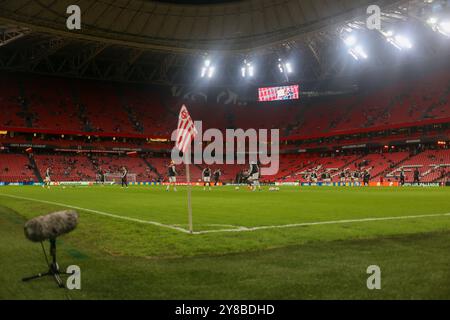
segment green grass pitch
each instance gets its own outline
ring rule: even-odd
[[[450,188],[283,187],[277,192],[251,192],[245,188],[219,187],[210,192],[194,187],[192,195],[194,228],[195,234],[187,234],[186,188],[179,188],[178,192],[165,192],[163,187],[156,186],[121,188],[116,186],[54,187],[49,190],[38,187],[0,187],[0,299],[383,299],[450,299]],[[76,208],[80,214],[79,226],[75,231],[58,239],[59,264],[63,267],[73,264],[81,267],[82,289],[75,291],[61,290],[48,278],[26,283],[19,281],[23,277],[46,269],[40,245],[26,240],[23,234],[23,222],[32,217],[65,208]],[[382,290],[367,290],[368,265],[379,265],[382,271]]]

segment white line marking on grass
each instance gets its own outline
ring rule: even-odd
[[[136,222],[145,224],[149,224],[161,227],[167,228],[185,233],[190,233],[189,230],[179,227],[171,225],[168,225],[153,221],[149,221],[133,218],[117,215],[105,212],[70,205],[66,204],[49,201],[30,198],[12,195],[0,194],[0,196],[3,196],[18,199],[37,202],[59,206],[69,208],[87,212],[93,213],[104,216],[119,219]]]
[[[229,232],[245,232],[272,229],[278,229],[298,227],[321,225],[342,224],[364,222],[384,221],[395,220],[417,219],[421,218],[440,217],[450,216],[450,213],[444,213],[440,214],[411,215],[407,216],[397,216],[373,218],[351,219],[328,221],[311,222],[280,225],[270,225],[266,226],[250,227],[226,225],[234,228],[230,229],[222,229],[198,231],[194,231],[192,234],[224,233]],[[183,228],[176,225],[168,225],[153,221],[148,221],[117,215],[95,210],[49,201],[11,195],[0,194],[2,196],[19,199],[55,205],[93,213],[109,217],[141,223],[153,225],[178,231],[190,234],[189,230]]]
[[[226,232],[244,232],[261,230],[270,229],[276,229],[298,227],[319,225],[340,224],[353,223],[364,222],[383,221],[392,220],[413,219],[422,218],[437,217],[450,216],[450,213],[444,213],[442,214],[414,215],[406,216],[387,217],[373,218],[352,219],[328,221],[312,222],[292,224],[280,225],[276,225],[253,227],[239,227],[236,229],[225,229],[211,230],[199,231],[193,233],[195,234],[219,233]]]
[[[242,228],[241,226],[225,224],[196,224],[197,228],[198,226],[211,227],[227,227],[236,229],[241,228]],[[180,224],[174,224],[174,226],[183,226]]]

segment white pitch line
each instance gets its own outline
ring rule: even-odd
[[[149,224],[161,227],[167,228],[185,233],[190,233],[189,230],[179,227],[171,225],[168,225],[153,221],[149,221],[117,215],[105,212],[80,207],[66,204],[49,201],[12,195],[0,194],[0,196],[3,196],[18,199],[37,202],[59,206],[88,212],[93,213],[100,215],[109,217],[119,219],[136,222],[145,224]]]
[[[365,222],[382,221],[391,220],[414,219],[422,218],[437,217],[450,216],[450,213],[444,213],[442,214],[414,215],[406,216],[385,217],[375,218],[350,219],[344,220],[325,221],[315,222],[299,223],[295,224],[277,225],[264,226],[254,227],[239,227],[236,229],[225,229],[211,230],[199,231],[193,233],[195,234],[221,233],[224,232],[245,232],[261,230],[270,229],[275,229],[288,228],[319,225],[340,224],[352,223]]]
[[[288,228],[320,225],[341,224],[365,222],[413,219],[450,216],[450,213],[444,213],[440,214],[411,215],[407,216],[397,216],[373,218],[352,219],[328,221],[310,222],[293,224],[260,226],[256,227],[232,226],[234,229],[221,229],[213,230],[195,231],[191,234],[225,233],[226,232],[247,232],[260,230]],[[153,221],[148,221],[132,218],[122,216],[85,208],[49,201],[30,198],[4,194],[0,194],[2,196],[19,199],[55,205],[93,213],[109,217],[141,223],[154,225],[157,226],[167,228],[189,234],[189,230],[173,225],[168,225]]]

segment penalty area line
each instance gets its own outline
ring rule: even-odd
[[[176,226],[172,225],[168,225],[154,221],[149,221],[133,218],[118,215],[96,210],[84,208],[76,206],[55,202],[37,199],[18,196],[13,195],[1,194],[0,192],[0,196],[2,196],[16,199],[36,202],[53,205],[68,208],[74,209],[87,212],[96,214],[107,217],[124,220],[140,223],[147,224],[170,229],[190,234],[189,230]]]

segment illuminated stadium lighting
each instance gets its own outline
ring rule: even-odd
[[[405,49],[411,49],[413,45],[412,44],[410,40],[408,38],[401,35],[399,35],[395,36],[395,38],[396,43],[402,48]]]
[[[364,60],[368,59],[368,55],[367,54],[362,46],[358,45],[358,46],[349,49],[348,51],[351,56],[356,60],[364,59]]]
[[[249,65],[248,68],[249,76],[252,77],[254,76],[254,67],[251,65]]]
[[[387,41],[393,45],[395,47],[400,50],[407,49],[411,49],[413,46],[411,40],[406,37],[402,35],[396,35],[394,36],[392,31],[385,34],[386,36]]]
[[[354,35],[350,35],[344,39],[344,44],[345,42],[346,46],[351,47],[355,46],[357,42],[357,40],[355,36]]]
[[[292,73],[292,68],[290,63],[286,63],[286,65],[285,63],[286,69],[288,73]]]
[[[278,66],[280,73],[283,73],[284,71],[284,70],[282,66],[283,65],[279,63]]]
[[[430,17],[427,21],[428,25],[429,24],[433,31],[438,32],[445,36],[450,37],[450,20],[448,20],[442,21],[436,17]]]
[[[211,66],[210,68],[209,66],[208,74],[208,78],[212,78],[213,74],[214,76],[215,67]]]
[[[450,36],[450,21],[444,21],[440,23],[439,24],[438,28],[437,28],[439,32],[447,36]]]
[[[437,24],[438,20],[436,17],[430,17],[427,21],[428,24],[433,25]]]
[[[365,59],[369,58],[368,57],[368,56],[365,51],[363,47],[362,46],[358,46],[356,47],[355,48],[355,52],[361,57]]]
[[[278,60],[278,68],[281,74],[282,73],[292,73],[293,71],[293,70],[292,66],[290,62],[283,63],[282,59],[280,57]]]
[[[253,77],[254,75],[254,68],[252,64],[246,60],[244,60],[244,63],[242,67],[241,68],[241,75],[243,78],[248,77]]]
[[[210,60],[209,59],[205,59],[204,64],[202,67],[201,72],[201,76],[203,79],[206,75],[208,78],[212,78],[214,74],[215,70],[215,66],[212,65]]]
[[[343,38],[343,41],[348,48],[348,53],[357,61],[362,59],[364,60],[368,59],[368,55],[365,50],[362,46],[358,44],[358,40],[355,35],[351,34],[350,34]]]

